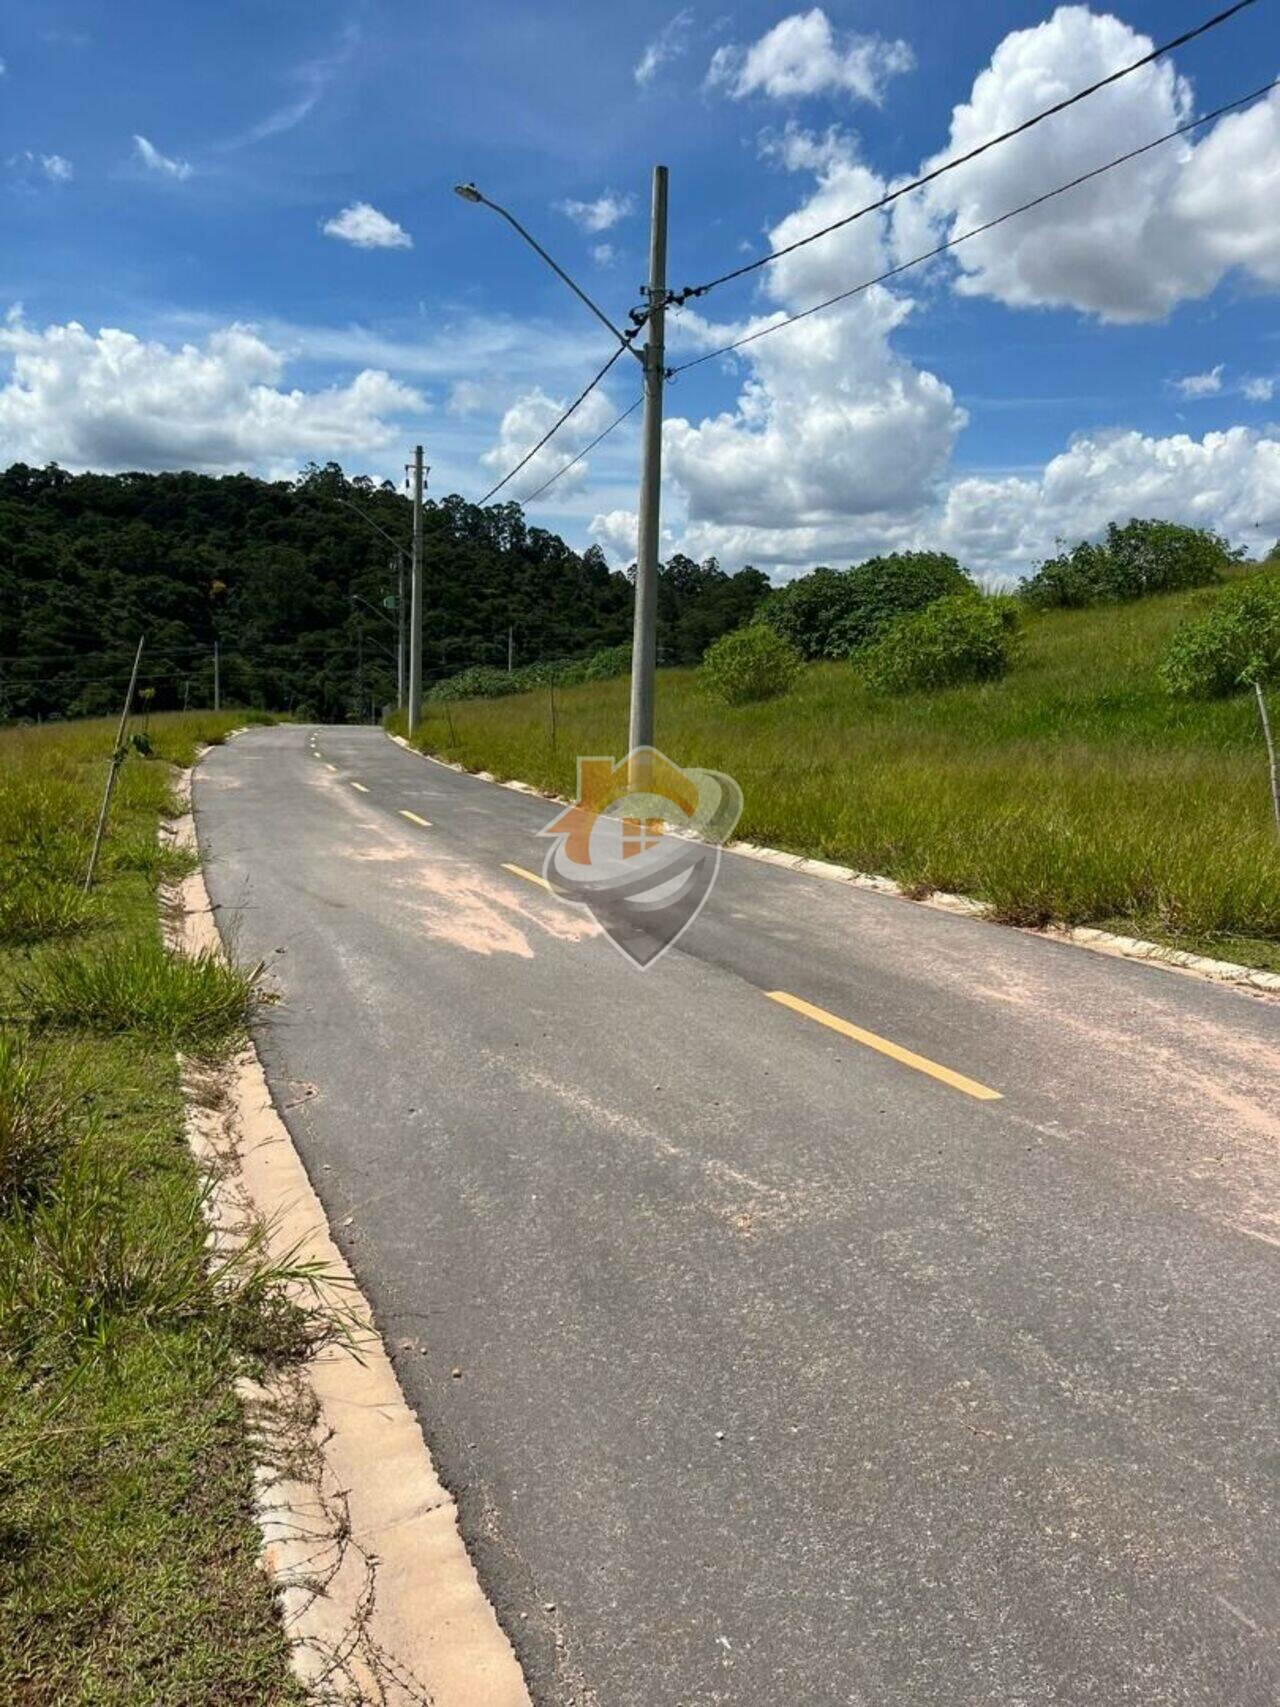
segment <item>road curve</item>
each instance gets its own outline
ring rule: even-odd
[[[462,1521],[468,1545],[539,1703],[605,1707],[945,1707],[997,1703],[1270,1707],[1280,1696],[1276,1320],[1280,1004],[727,855],[709,905],[680,945],[644,975],[538,883],[548,805],[433,765],[367,728],[252,730],[205,757],[195,779],[197,824],[213,901],[243,956],[266,959],[283,998],[258,1028],[267,1074],[340,1242],[373,1305]]]

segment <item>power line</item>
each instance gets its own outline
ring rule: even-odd
[[[543,436],[507,474],[478,501],[478,507],[482,507],[520,471],[571,417],[586,399],[602,381],[623,353],[630,350],[630,345],[622,344],[614,352],[602,368]]]
[[[668,370],[669,378],[728,353],[864,292],[1003,224],[1014,217],[1032,210],[1067,192],[1147,153],[1230,112],[1246,106],[1280,87],[1280,79],[1276,79],[1249,94],[1227,103],[1161,136],[957,236],[952,237],[930,250],[820,302]]]
[[[527,505],[536,499],[562,476],[579,463],[634,412],[644,400],[642,392],[621,414],[574,457],[571,461],[566,463],[538,488],[523,499],[522,504]]]
[[[883,197],[795,241],[695,287],[687,287],[670,295],[667,301],[675,307],[759,269],[832,232],[884,208],[909,193],[978,158],[991,149],[1018,136],[1216,28],[1253,4],[1256,0],[1241,0],[1198,26],[1157,47],[1143,57],[1049,107],[999,135],[991,137],[968,152],[946,162],[914,180],[887,193]]]

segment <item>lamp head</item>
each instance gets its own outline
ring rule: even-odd
[[[463,199],[473,203],[480,203],[484,199],[474,183],[468,182],[455,185],[455,193]]]

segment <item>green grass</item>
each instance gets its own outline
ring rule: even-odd
[[[172,802],[171,763],[190,763],[198,742],[222,739],[244,714],[153,718],[154,760],[130,756],[121,773],[98,883],[86,906],[76,906],[114,727],[104,722],[0,732],[0,892],[15,898],[0,913],[0,1322],[0,1700],[26,1704],[162,1704],[166,1707],[252,1707],[301,1701],[266,1578],[258,1566],[250,1455],[233,1383],[239,1373],[305,1354],[329,1328],[287,1292],[306,1272],[266,1262],[258,1243],[229,1259],[210,1255],[201,1182],[184,1142],[175,1044],[215,1059],[241,1034],[254,996],[251,977],[212,958],[184,966],[160,946],[155,882],[184,868],[185,857],[155,851],[156,826]]]
[[[1271,818],[1265,760],[1252,701],[1174,702],[1163,691],[1155,673],[1169,636],[1186,614],[1206,608],[1217,594],[1201,591],[1103,608],[1048,613],[1028,618],[1013,669],[1002,681],[885,701],[866,692],[848,664],[811,665],[796,692],[783,700],[728,709],[707,700],[690,671],[659,672],[657,742],[677,762],[723,769],[737,778],[745,797],[742,837],[892,876],[915,891],[948,890],[980,897],[1005,922],[1096,924],[1280,970],[1280,847]],[[577,754],[623,754],[626,742],[628,683],[619,681],[556,690],[554,744],[549,691],[428,710],[419,740],[431,752],[559,793],[573,793]]]

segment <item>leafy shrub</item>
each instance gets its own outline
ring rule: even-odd
[[[631,667],[631,645],[624,644],[598,650],[586,658],[535,662],[510,672],[490,666],[473,666],[436,684],[426,697],[436,702],[501,697],[551,685],[575,685],[586,682],[601,681],[627,674]]]
[[[1280,573],[1258,573],[1227,588],[1209,613],[1184,624],[1173,636],[1159,671],[1168,693],[1180,698],[1214,698],[1227,696],[1251,684],[1280,681]]]
[[[842,573],[823,567],[771,593],[761,606],[760,619],[798,648],[805,658],[846,658],[873,642],[900,616],[926,607],[938,598],[972,589],[972,582],[954,558],[939,552],[907,552],[871,559]]]
[[[984,597],[971,592],[951,595],[934,601],[925,609],[900,618],[882,636],[875,645],[863,652],[858,662],[868,686],[881,694],[941,689],[961,683],[999,678],[1009,669],[1017,618],[1016,608],[1010,599]]]
[[[573,674],[575,667],[571,665],[564,679],[586,682],[606,680],[629,674],[632,664],[632,648],[630,644],[622,644],[598,650],[583,664],[580,675]]]
[[[735,705],[778,697],[792,689],[803,668],[803,660],[799,650],[770,627],[757,622],[720,637],[706,652],[699,673],[699,680],[708,694],[726,704]]]
[[[494,667],[481,665],[471,667],[436,683],[427,696],[429,700],[437,702],[501,697],[522,691],[516,675]]]
[[[1034,608],[1081,607],[1102,603],[1127,601],[1157,593],[1182,590],[1217,583],[1225,566],[1239,558],[1223,538],[1209,531],[1167,522],[1133,519],[1122,527],[1110,524],[1105,543],[1080,542],[1071,551],[1043,563],[1021,588],[1021,597]]]

